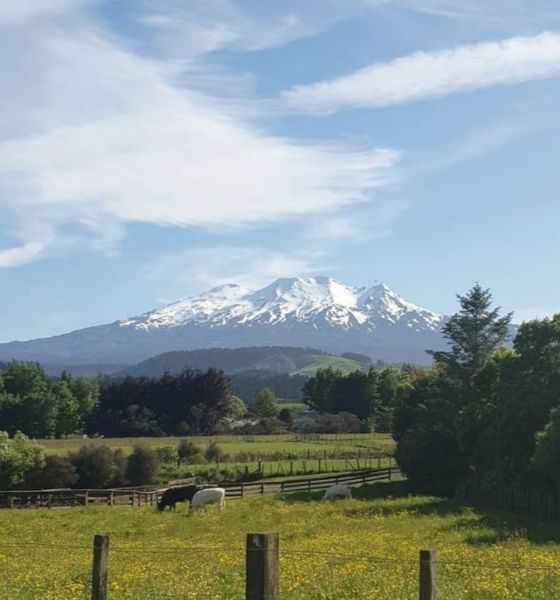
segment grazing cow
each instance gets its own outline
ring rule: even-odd
[[[226,492],[224,488],[215,487],[213,488],[207,488],[197,491],[192,500],[191,505],[192,510],[196,510],[202,508],[206,509],[207,505],[212,504],[216,504],[219,512],[223,512],[225,508],[225,496]]]
[[[326,490],[322,500],[329,500],[339,498],[352,498],[351,488],[348,486],[343,484],[339,484],[330,487]]]
[[[194,496],[200,488],[196,485],[190,485],[186,486],[169,488],[165,490],[158,504],[158,510],[161,511],[168,507],[173,510],[176,510],[176,503],[186,501],[191,503]]]

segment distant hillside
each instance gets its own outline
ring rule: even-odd
[[[198,369],[217,368],[231,375],[248,371],[272,374],[312,375],[317,369],[329,366],[347,372],[365,367],[363,363],[347,358],[332,355],[317,349],[289,347],[271,347],[251,347],[226,349],[217,348],[189,351],[177,351],[163,353],[124,369],[113,375],[152,376],[160,376],[166,371],[176,373],[187,367]]]

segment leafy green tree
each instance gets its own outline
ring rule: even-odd
[[[436,370],[424,374],[416,379],[412,387],[396,408],[393,421],[393,436],[397,443],[396,458],[400,468],[407,477],[411,491],[452,497],[458,484],[466,479],[468,471],[468,458],[459,446],[455,425],[456,410],[453,401],[453,390]]]
[[[81,419],[79,403],[73,394],[70,386],[66,381],[62,380],[54,386],[53,392],[56,399],[56,404],[57,410],[56,417],[55,434],[57,438],[75,433],[81,428]]]
[[[293,410],[289,408],[285,407],[280,410],[278,416],[278,420],[282,422],[285,426],[289,428],[293,425],[294,417]]]
[[[493,457],[495,468],[494,478],[527,484],[531,460],[536,451],[535,444],[537,434],[543,431],[549,422],[551,410],[559,406],[560,402],[560,314],[552,318],[528,322],[521,325],[514,342],[515,357],[508,365],[501,382],[498,401],[486,449],[489,455]]]
[[[27,473],[38,467],[43,459],[43,449],[39,446],[31,442],[24,434],[16,433],[12,438],[5,431],[0,431],[0,489],[12,489],[22,484]]]
[[[158,459],[156,451],[147,446],[135,446],[132,452],[128,457],[125,475],[127,482],[131,485],[148,485],[154,482],[157,476],[158,470]]]
[[[320,412],[329,413],[333,412],[332,401],[332,389],[334,385],[343,375],[339,370],[335,370],[331,366],[323,369],[318,369],[315,375],[309,379],[305,383],[302,389],[302,394],[303,402],[311,408]]]
[[[8,420],[5,414],[0,416],[0,421],[4,423],[9,420],[9,432],[21,431],[33,438],[54,437],[56,430],[57,409],[56,399],[49,381],[41,367],[35,363],[20,363],[14,362],[9,364],[2,376],[4,388],[9,400],[2,403],[4,409],[8,408]]]
[[[535,471],[545,484],[555,491],[560,491],[560,473],[558,467],[560,463],[560,407],[557,407],[551,412],[549,421],[543,431],[537,434],[535,452],[532,461]]]
[[[229,416],[236,419],[240,419],[244,418],[247,414],[247,407],[241,398],[237,396],[231,396],[231,402],[230,407]]]
[[[410,390],[411,380],[409,373],[392,365],[383,369],[378,373],[377,386],[377,392],[378,400],[375,411],[374,420],[375,431],[390,432],[391,428],[394,409],[398,402],[406,392]]]
[[[252,414],[259,418],[274,418],[278,415],[279,409],[274,393],[270,388],[263,388],[259,393],[251,407]]]
[[[375,412],[378,400],[378,376],[376,371],[371,367],[367,372],[360,370],[353,371],[345,375],[339,377],[332,386],[330,391],[332,412],[336,413],[345,412],[353,414],[364,423],[371,418]]]

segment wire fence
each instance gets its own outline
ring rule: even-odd
[[[106,600],[194,600],[201,598],[236,600],[407,600],[447,600],[548,600],[560,597],[560,556],[551,558],[547,565],[518,559],[510,562],[494,562],[490,560],[454,560],[451,549],[443,552],[424,551],[418,556],[383,556],[362,552],[313,548],[310,542],[278,544],[276,534],[248,534],[246,544],[204,546],[195,543],[180,545],[127,545],[124,539],[109,546],[105,557],[108,570],[100,577],[106,584],[104,595],[96,595],[96,553],[88,543],[54,544],[29,541],[0,543],[0,598],[14,600]],[[277,581],[260,596],[251,596],[251,585]]]

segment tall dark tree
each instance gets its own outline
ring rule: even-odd
[[[492,308],[492,295],[489,289],[484,289],[477,283],[466,295],[457,297],[461,309],[449,319],[442,328],[443,335],[452,347],[449,351],[429,351],[435,361],[450,377],[455,378],[463,385],[471,383],[474,376],[479,372],[494,353],[505,344],[508,336],[508,330],[512,316],[512,312],[500,317],[500,307]]]

